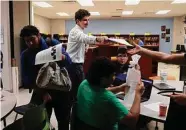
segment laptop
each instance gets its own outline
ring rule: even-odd
[[[141,97],[141,102],[144,102],[149,100],[151,95],[152,88],[153,84],[153,80],[149,79],[142,79],[142,81],[144,84],[145,89],[144,92]]]
[[[141,102],[144,102],[149,100],[151,95],[152,88],[153,84],[153,80],[149,79],[142,79],[142,81],[144,84],[145,89],[144,92],[141,96]],[[116,96],[116,97],[123,100],[124,99],[124,95],[120,94],[119,94],[117,95]]]
[[[165,83],[155,83],[153,86],[156,88],[160,90],[175,90],[175,88]]]

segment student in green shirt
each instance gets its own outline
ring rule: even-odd
[[[110,89],[112,91],[107,90],[107,89],[112,83],[114,79],[113,77],[114,77],[115,68],[113,64],[109,59],[104,57],[100,57],[94,61],[89,69],[89,71],[87,77],[80,85],[78,90],[77,99],[77,115],[78,119],[89,125],[102,130],[118,130],[118,123],[121,123],[125,125],[129,128],[135,129],[136,123],[137,123],[140,111],[140,105],[141,95],[143,91],[144,88],[142,84],[140,83],[137,85],[135,97],[133,104],[130,110],[128,111],[126,107],[121,103],[111,91],[116,92],[123,89],[124,91],[124,86],[121,86]]]

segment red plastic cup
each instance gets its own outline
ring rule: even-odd
[[[163,117],[166,116],[167,110],[167,105],[162,103],[160,104],[159,105],[159,116]]]

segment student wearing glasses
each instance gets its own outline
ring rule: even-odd
[[[127,64],[128,58],[127,51],[126,47],[120,47],[119,49],[118,47],[117,56],[117,61],[115,62],[116,68],[115,80],[114,80],[113,84],[114,86],[118,86],[126,82],[126,76],[129,66],[128,62]]]

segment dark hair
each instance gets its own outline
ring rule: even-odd
[[[75,22],[77,20],[81,20],[86,16],[90,16],[90,14],[87,10],[83,9],[79,9],[75,14]]]
[[[127,53],[127,48],[123,46],[124,47],[119,47],[117,51],[117,54],[123,54]]]
[[[28,26],[23,27],[22,31],[21,29],[20,37],[23,37],[21,38],[31,36],[33,35],[36,35],[36,37],[39,33],[39,29],[38,31],[37,27],[30,25],[26,25]]]
[[[92,85],[100,85],[100,81],[102,77],[108,77],[115,72],[115,66],[111,61],[111,60],[105,57],[100,57],[98,58],[94,61],[93,62],[90,67],[87,74],[87,81]]]

